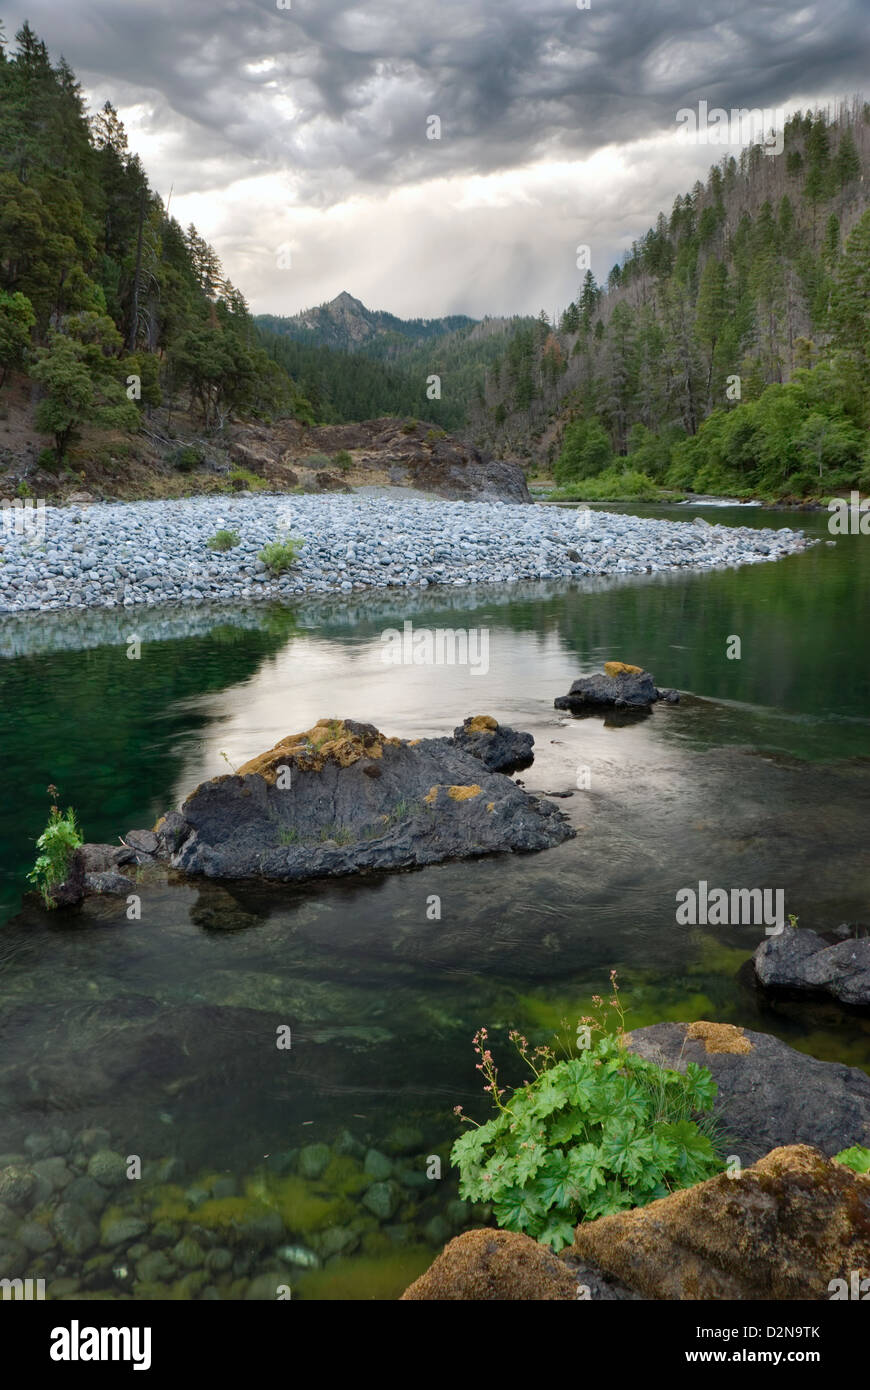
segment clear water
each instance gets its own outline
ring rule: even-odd
[[[424,1153],[446,1152],[456,1132],[453,1104],[484,1116],[470,1039],[482,1022],[496,1044],[514,1024],[541,1042],[566,1018],[577,1019],[616,967],[633,1024],[711,1017],[769,1031],[814,1054],[870,1069],[870,1022],[833,1004],[770,1004],[759,999],[746,969],[760,930],[676,927],[674,893],[705,878],[711,885],[784,888],[787,910],[818,929],[867,918],[870,758],[869,541],[846,537],[776,564],[587,584],[368,596],[283,609],[19,619],[0,625],[0,729],[5,783],[0,818],[0,1153],[49,1124],[106,1126],[128,1153],[182,1156],[190,1170],[252,1174],[270,1153],[332,1138],[343,1128],[377,1149],[398,1122],[420,1127]],[[54,782],[94,842],[152,822],[200,782],[325,716],[352,717],[405,737],[446,733],[472,713],[486,713],[536,736],[536,761],[521,777],[531,791],[574,792],[560,803],[579,831],[576,839],[546,853],[440,865],[422,871],[288,888],[175,881],[141,887],[142,921],[127,921],[121,900],[91,900],[79,914],[48,914],[21,892]],[[611,657],[641,664],[686,698],[639,721],[567,717],[553,709],[553,698]],[[471,626],[490,630],[490,671],[386,666],[379,634],[408,618],[418,627]],[[392,1296],[409,1280],[407,1268],[372,1284],[362,1256],[321,1276],[315,1296]],[[826,515],[716,510],[716,522],[800,526],[827,539]],[[423,1214],[457,1195],[448,1175]],[[141,628],[142,660],[127,660],[127,637]],[[276,1027],[292,1027],[292,1050],[276,1050]],[[431,894],[441,896],[441,921],[426,919]],[[742,639],[741,660],[725,656],[732,636]],[[684,519],[684,509],[630,509]]]

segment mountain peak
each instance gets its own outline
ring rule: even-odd
[[[332,308],[353,309],[365,311],[365,307],[363,303],[346,291],[342,291],[325,307]]]

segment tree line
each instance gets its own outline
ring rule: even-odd
[[[543,314],[535,330],[516,335],[487,381],[485,397],[471,421],[478,440],[500,451],[550,458],[558,482],[593,496],[603,476],[604,495],[625,486],[625,477],[696,491],[806,495],[870,483],[867,431],[870,417],[870,215],[867,210],[870,161],[870,107],[857,99],[837,111],[797,112],[785,125],[783,155],[770,158],[759,144],[724,158],[639,239],[601,285],[589,269],[576,298],[553,326]]]
[[[54,64],[44,43],[26,22],[16,35],[14,53],[0,27],[0,390],[13,371],[25,372],[36,385],[35,425],[55,442],[40,462],[60,464],[80,427],[86,424],[136,430],[144,412],[182,392],[206,428],[218,427],[234,413],[264,418],[291,413],[311,420],[311,408],[284,369],[261,347],[244,297],[225,276],[217,255],[192,224],[184,230],[150,186],[139,157],[129,151],[125,128],[110,102],[89,118],[76,76],[63,58]]]

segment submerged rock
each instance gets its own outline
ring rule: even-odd
[[[555,698],[554,707],[576,713],[602,708],[645,709],[661,699],[671,704],[679,702],[679,692],[669,689],[658,690],[651,674],[634,665],[609,660],[605,665],[605,674],[597,673],[574,681],[567,695]]]
[[[521,1234],[494,1230],[475,1230],[460,1235],[449,1243],[427,1271],[402,1293],[402,1301],[572,1301],[578,1298],[578,1281],[565,1264],[548,1248]]]
[[[90,895],[115,895],[126,896],[134,890],[135,886],[133,880],[115,871],[102,872],[86,874],[84,886],[86,893]]]
[[[801,1053],[772,1036],[724,1024],[701,1021],[692,1024],[664,1023],[634,1030],[627,1038],[632,1051],[661,1065],[683,1071],[690,1062],[707,1067],[719,1087],[713,1111],[721,1123],[731,1152],[748,1165],[780,1145],[808,1144],[831,1156],[854,1144],[870,1146],[870,1078],[863,1071],[837,1063],[827,1063]]]
[[[571,1253],[621,1280],[644,1297],[652,1299],[830,1300],[837,1280],[849,1281],[853,1270],[862,1278],[870,1276],[870,1178],[829,1160],[810,1146],[779,1147],[735,1178],[723,1174],[639,1208],[578,1225]]]
[[[827,993],[845,1004],[860,1007],[870,1007],[870,937],[848,939],[832,944],[811,930],[787,927],[778,935],[767,938],[755,952],[754,966],[757,979],[762,986],[819,994]]]
[[[526,792],[476,754],[449,738],[406,740],[387,737],[371,725],[347,720],[321,720],[310,730],[286,738],[239,768],[235,775],[216,777],[197,788],[181,808],[190,832],[172,857],[172,864],[190,873],[225,878],[263,877],[282,881],[408,867],[505,851],[532,852],[560,843],[576,833],[557,807]],[[498,761],[527,747],[524,735],[489,725],[459,730],[471,740],[481,735],[481,750]]]

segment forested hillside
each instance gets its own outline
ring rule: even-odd
[[[390,414],[424,417],[450,430],[466,428],[473,404],[483,402],[486,376],[505,350],[505,344],[520,327],[533,321],[517,318],[487,318],[479,322],[460,316],[431,320],[405,320],[367,307],[344,292],[331,302],[288,319],[263,314],[255,319],[262,343],[271,357],[289,372],[324,423],[345,423]]]
[[[503,456],[517,456],[551,469],[565,492],[595,498],[656,494],[660,488],[777,496],[812,496],[870,484],[870,106],[857,99],[835,111],[798,112],[786,123],[783,154],[770,157],[759,145],[725,157],[642,236],[601,285],[590,272],[558,323],[527,318],[401,320],[347,295],[288,319],[267,315],[255,320],[196,226],[181,227],[150,183],[111,103],[89,117],[74,73],[24,24],[11,47],[0,33],[0,417],[8,419],[12,394],[43,442],[40,466],[60,470],[82,431],[141,431],[158,410],[182,410],[206,434],[237,418],[337,424],[391,415],[427,419]]]
[[[44,466],[62,464],[79,430],[87,425],[136,431],[149,409],[178,396],[207,430],[240,413],[255,417],[294,413],[310,419],[310,410],[287,375],[261,348],[243,296],[224,276],[217,255],[192,226],[183,229],[152,190],[138,157],[129,151],[123,126],[110,103],[89,119],[75,75],[63,59],[54,65],[44,44],[26,23],[17,35],[14,53],[0,40],[0,387],[22,372],[33,381],[34,425],[54,443],[39,461]]]
[[[586,497],[655,491],[655,484],[705,491],[807,495],[855,485],[868,474],[867,431],[870,413],[870,107],[857,99],[836,112],[798,113],[787,122],[783,154],[769,158],[758,145],[721,161],[638,241],[602,287],[588,271],[577,299],[554,326],[543,320],[517,334],[487,380],[485,402],[472,410],[472,430],[479,443],[554,464],[557,480]]]

